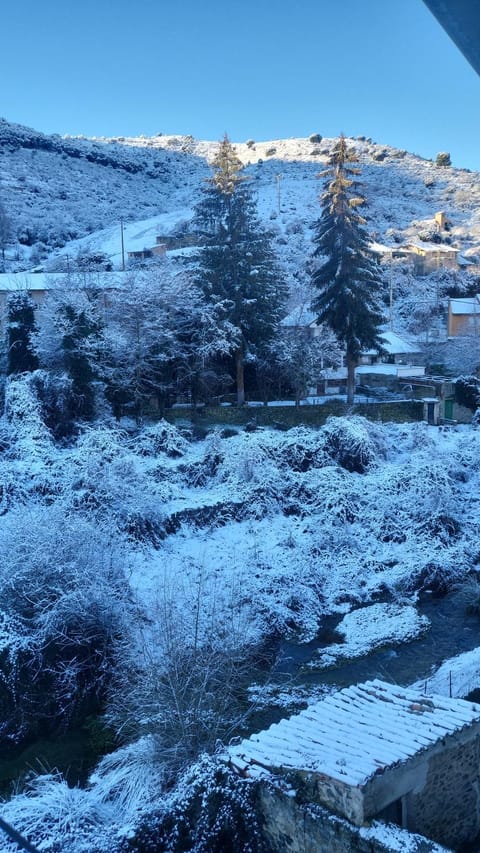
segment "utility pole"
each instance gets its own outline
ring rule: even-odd
[[[281,211],[281,180],[283,176],[283,174],[278,174],[276,175],[277,187],[277,192],[278,210],[279,215]]]
[[[123,218],[120,219],[121,240],[121,244],[122,266],[122,271],[125,271],[125,262],[124,241],[124,229]]]
[[[390,265],[389,291],[389,304],[390,324],[390,328],[393,332],[393,290],[392,269],[392,265]]]

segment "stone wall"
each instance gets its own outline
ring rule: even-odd
[[[252,421],[259,426],[280,426],[291,427],[301,425],[322,426],[330,416],[340,417],[351,414],[360,415],[370,420],[382,422],[410,422],[423,420],[423,405],[420,401],[410,400],[365,404],[358,404],[350,408],[340,401],[332,401],[316,405],[296,407],[290,406],[203,407],[194,412],[188,408],[166,410],[164,416],[169,422],[194,420],[199,425],[233,425],[243,426]]]
[[[402,823],[409,831],[418,832],[442,844],[455,849],[463,843],[474,841],[480,829],[480,724],[476,723],[436,743],[433,747],[369,780],[364,789],[364,814],[367,819],[372,819],[380,814],[387,805],[401,800]]]
[[[384,832],[380,826],[378,831],[357,827],[345,820],[336,817],[318,805],[307,805],[298,802],[291,792],[286,793],[265,782],[260,788],[258,810],[265,839],[273,853],[354,853],[392,853],[401,849],[408,849],[410,853],[435,853],[440,850],[435,843],[418,836],[413,836],[395,827],[395,845],[388,842],[389,831],[386,827]]]
[[[463,842],[472,841],[480,830],[480,793],[479,789],[480,743],[478,736],[458,746],[454,738],[448,739],[446,748],[432,756],[429,763],[426,784],[419,790],[414,790],[406,796],[406,815],[407,825],[447,846],[455,848]]]

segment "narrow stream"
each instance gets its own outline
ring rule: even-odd
[[[395,646],[387,646],[355,660],[342,662],[328,669],[310,670],[305,667],[317,649],[328,644],[322,638],[305,645],[283,642],[275,676],[280,681],[293,678],[296,685],[310,686],[322,684],[344,687],[354,683],[376,678],[404,685],[425,677],[428,686],[428,677],[445,659],[480,646],[480,616],[466,613],[467,600],[464,591],[456,591],[442,598],[425,595],[418,604],[418,612],[428,617],[432,626],[423,637]],[[333,617],[325,624],[324,637],[332,631],[341,619]]]
[[[375,678],[405,685],[422,678],[426,678],[428,690],[428,677],[445,659],[480,646],[480,616],[465,613],[467,601],[464,591],[451,593],[442,599],[425,595],[418,606],[418,611],[430,619],[431,627],[421,638],[395,646],[388,646],[355,660],[341,662],[329,669],[311,670],[306,667],[318,648],[326,646],[333,630],[340,620],[340,616],[327,618],[321,636],[314,642],[302,645],[284,641],[272,680],[287,687],[314,687],[322,685],[341,688],[351,684]],[[15,757],[8,760],[0,760],[0,796],[10,796],[15,781],[32,771],[45,772],[54,768],[65,774],[70,783],[84,783],[102,753],[93,749],[89,733],[84,729],[77,729],[55,740],[42,739],[31,744]],[[257,730],[277,721],[289,711],[271,707],[255,715],[251,730]]]

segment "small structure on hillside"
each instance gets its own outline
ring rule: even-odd
[[[455,402],[455,394],[454,379],[442,376],[430,376],[411,376],[402,383],[403,390],[415,399],[423,400],[424,408],[424,420],[431,425],[436,425],[461,420],[459,408]]]
[[[413,261],[414,271],[417,275],[423,276],[440,269],[447,268],[457,270],[459,269],[459,249],[444,244],[415,241],[406,245],[405,248],[410,255]]]
[[[298,714],[271,726],[228,750],[230,764],[239,773],[247,776],[278,775],[286,777],[295,790],[297,801],[319,803],[359,827],[367,820],[382,819],[423,835],[448,846],[455,846],[473,840],[480,830],[480,706],[460,699],[423,695],[419,692],[375,680],[344,689],[327,697]]]
[[[157,235],[156,240],[157,246],[160,245],[165,247],[165,251],[197,246],[201,245],[203,241],[201,237],[198,233],[193,232],[191,233],[186,233],[182,235],[171,234],[167,235]]]
[[[167,248],[164,242],[158,242],[158,238],[155,246],[148,248],[144,248],[141,250],[136,250],[128,251],[128,259],[132,261],[142,261],[150,259],[153,257],[162,257],[166,255]]]
[[[443,211],[439,211],[435,213],[434,218],[435,223],[439,230],[445,230],[448,223],[447,222],[446,213]]]
[[[445,268],[459,270],[461,260],[458,248],[442,243],[428,242],[415,239],[410,242],[393,246],[387,246],[376,242],[372,244],[371,248],[381,259],[386,261],[401,260],[412,263],[415,275],[423,276],[440,269]],[[440,226],[437,217],[445,214],[436,214],[433,221],[440,230]]]
[[[448,305],[448,324],[447,329],[449,337],[476,336],[480,334],[480,293],[474,296],[458,298],[450,298]]]

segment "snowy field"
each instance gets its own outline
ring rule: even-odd
[[[201,441],[163,421],[137,430],[131,423],[91,425],[66,446],[55,443],[41,421],[29,379],[19,378],[10,382],[5,417],[0,425],[1,523],[4,622],[0,645],[7,654],[18,654],[34,637],[19,626],[18,591],[33,583],[42,606],[34,631],[45,636],[72,604],[94,600],[96,608],[114,607],[117,649],[115,685],[109,687],[110,719],[122,731],[123,745],[102,761],[86,789],[70,788],[56,776],[41,777],[3,806],[2,815],[35,839],[41,850],[54,852],[60,840],[77,852],[114,850],[159,800],[159,791],[167,784],[165,739],[174,737],[169,727],[172,714],[164,686],[172,680],[172,663],[201,661],[202,672],[220,658],[236,676],[239,659],[252,667],[258,650],[287,638],[303,643],[313,640],[330,614],[343,615],[338,631],[344,639],[322,650],[321,662],[360,656],[384,643],[401,642],[429,628],[415,607],[419,591],[455,586],[478,572],[480,518],[479,495],[480,437],[475,427],[430,428],[425,423],[381,426],[358,418],[329,420],[323,428],[240,432],[227,438],[217,429]],[[466,689],[473,683],[477,658],[472,654],[456,665],[465,675]],[[214,729],[214,707],[200,708],[195,725]],[[68,579],[81,562],[85,575],[85,588]],[[252,697],[262,689],[254,675]],[[437,679],[431,678],[428,689],[437,690]],[[446,691],[439,671],[438,692]],[[245,666],[241,677],[248,687]]]

